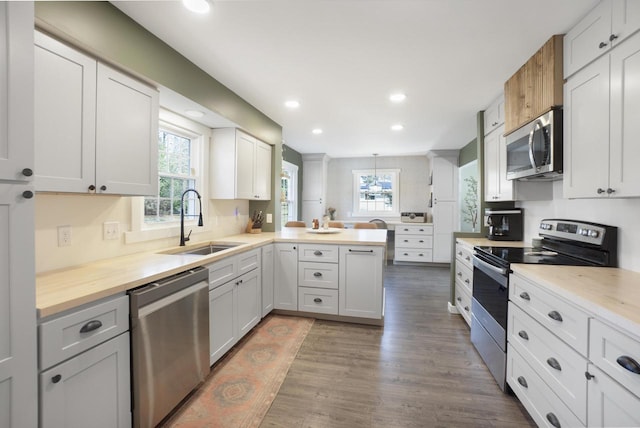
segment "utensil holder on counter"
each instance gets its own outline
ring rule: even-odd
[[[246,229],[246,233],[250,233],[255,234],[260,233],[262,232],[261,227],[254,228],[254,222],[250,219],[249,218]]]

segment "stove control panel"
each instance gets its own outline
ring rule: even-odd
[[[601,245],[604,239],[606,230],[603,226],[591,223],[587,223],[568,220],[545,219],[541,221],[539,228],[539,235],[555,238],[558,238],[597,245]]]

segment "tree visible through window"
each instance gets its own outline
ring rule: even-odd
[[[354,179],[354,203],[353,208],[354,216],[365,216],[372,215],[385,216],[399,215],[398,210],[398,191],[397,186],[399,170],[362,170],[358,171],[353,171]]]
[[[144,223],[159,223],[175,221],[179,221],[181,198],[183,192],[189,188],[196,188],[196,177],[192,175],[192,149],[192,139],[187,136],[161,128],[159,134],[158,172],[159,176],[159,195],[151,197],[145,197],[144,204]],[[195,195],[192,191],[185,195],[185,215],[195,213]]]

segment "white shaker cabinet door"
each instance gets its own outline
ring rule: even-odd
[[[587,383],[588,389],[588,402],[587,406],[588,412],[588,427],[636,427],[640,426],[640,397],[633,394],[612,379],[602,371],[592,364],[588,364],[588,373],[593,376]]]
[[[384,249],[380,247],[358,246],[349,247],[340,246],[339,279],[339,293],[338,310],[339,315],[378,319],[382,318],[382,307],[383,259]]]
[[[262,248],[262,263],[261,267],[262,271],[262,279],[261,283],[262,294],[261,298],[262,306],[262,317],[264,317],[273,310],[274,304],[274,244],[270,244]]]
[[[210,323],[209,327],[210,341],[210,364],[212,365],[218,360],[238,341],[237,330],[237,321],[235,316],[236,296],[235,281],[229,281],[229,282],[209,291],[209,317]]]
[[[237,295],[237,310],[238,340],[246,334],[261,320],[261,291],[260,270],[256,269],[248,273],[239,277],[236,281]]]
[[[274,266],[274,309],[294,310],[298,310],[298,276],[297,272],[298,258],[298,244],[275,243]]]
[[[236,199],[256,199],[253,186],[254,182],[255,168],[255,148],[257,143],[254,138],[237,130],[236,143]]]
[[[35,137],[35,183],[37,191],[89,192],[95,183],[95,125],[96,103],[96,60],[40,32],[35,32]]]
[[[158,91],[103,64],[98,64],[97,95],[96,156],[96,193],[112,193],[124,195],[153,195],[158,193],[158,126],[159,96]]]
[[[255,169],[254,190],[256,199],[265,200],[271,200],[271,156],[272,150],[271,146],[258,140],[256,143],[255,158]]]
[[[34,150],[32,142],[33,116],[33,2],[0,2],[0,72],[0,180],[26,181],[30,179],[30,172],[34,170],[33,158]]]

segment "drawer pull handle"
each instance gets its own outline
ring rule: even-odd
[[[404,241],[405,243],[408,242],[409,242],[406,238]]]
[[[469,306],[465,306],[464,309],[465,311],[469,312],[470,308],[469,310]]]
[[[51,378],[52,383],[55,383],[53,384],[60,382],[61,379],[61,375],[59,374],[56,375]]]
[[[323,255],[322,251],[318,250],[316,250],[315,252],[314,250],[314,255],[317,256],[321,256]]]
[[[93,320],[88,322],[80,329],[80,333],[87,333],[98,329],[102,326],[102,322],[98,320]]]
[[[609,44],[602,42],[600,42],[598,46],[601,49],[607,46]]]
[[[548,365],[552,367],[554,369],[560,371],[562,370],[561,366],[557,360],[555,358],[551,357],[547,359],[547,361]]]
[[[591,374],[587,371],[585,371],[585,376],[587,380],[590,380],[594,378],[595,376]]]
[[[419,243],[424,243],[424,240],[419,240]]]
[[[520,295],[520,296],[523,300],[530,301],[530,295],[526,292],[522,292]]]
[[[526,331],[522,330],[518,332],[518,334],[521,338],[525,340],[529,340],[529,337]]]
[[[628,356],[621,356],[617,358],[616,362],[621,366],[627,370],[631,372],[636,374],[640,374],[640,365],[637,361],[632,358]]]
[[[463,253],[460,251],[459,253],[458,251],[458,255],[462,256]]]
[[[422,257],[425,255],[421,253],[420,252],[419,256]]]
[[[457,297],[457,301],[460,302],[462,301],[461,297]]]
[[[375,251],[373,250],[359,250],[349,249],[349,252],[358,253],[372,253]]]
[[[561,425],[558,419],[555,414],[551,413],[547,413],[546,417],[550,424],[554,426],[556,428],[561,428]]]
[[[407,256],[408,256],[408,253],[405,253],[402,255]]]
[[[550,312],[549,311],[548,316],[552,319],[561,322],[563,321],[563,319],[560,313],[554,310]]]
[[[322,303],[322,299],[320,298],[316,298],[318,297],[314,298],[314,302],[317,303]]]
[[[528,388],[528,384],[526,380],[523,376],[519,376],[517,379],[518,383],[523,386],[523,387]]]
[[[313,276],[317,278],[317,277],[321,277],[322,275],[322,273],[320,272],[315,272],[314,271]]]
[[[462,277],[462,273],[460,272],[459,272],[456,274],[460,277]]]
[[[470,280],[469,279],[465,279],[465,281],[463,281],[467,284],[470,284]]]
[[[466,261],[471,261],[470,257],[468,256],[465,257]]]

